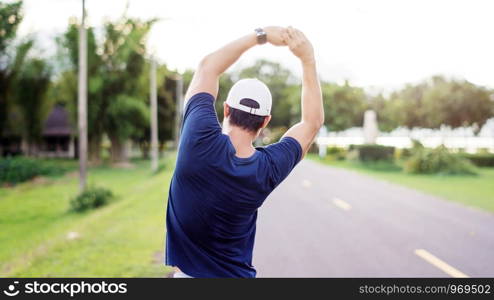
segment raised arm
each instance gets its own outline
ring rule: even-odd
[[[212,53],[209,54],[202,59],[197,68],[185,97],[186,102],[192,96],[200,92],[208,92],[216,98],[218,91],[220,75],[228,69],[232,64],[236,62],[243,53],[257,44],[256,32],[252,32],[226,45]],[[285,28],[274,26],[264,27],[267,37],[267,42],[277,46],[285,45],[282,34],[287,31]]]
[[[321,90],[316,68],[316,64],[312,45],[302,32],[290,26],[284,36],[290,49],[300,60],[302,65],[303,73],[301,108],[302,113],[300,122],[291,127],[284,135],[295,138],[300,144],[305,155],[313,142],[316,135],[324,122],[324,113]]]

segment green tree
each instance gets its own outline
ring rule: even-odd
[[[147,128],[149,118],[148,99],[149,85],[146,73],[146,39],[150,29],[156,20],[145,21],[124,17],[112,22],[108,22],[104,25],[102,41],[98,43],[95,37],[93,28],[88,28],[88,129],[90,160],[97,164],[100,160],[102,138],[105,133],[111,141],[111,155],[114,162],[127,161],[124,144],[131,138],[136,139],[143,134],[143,128]],[[65,34],[58,39],[61,50],[60,61],[63,62],[66,58],[70,63],[70,67],[59,80],[57,88],[66,92],[62,97],[71,97],[72,116],[75,116],[76,108],[76,80],[78,57],[78,24],[72,20]],[[66,73],[70,71],[73,75]]]
[[[380,95],[372,100],[372,107],[377,111],[380,128],[386,130],[391,130],[399,126],[431,128],[438,128],[444,124],[453,127],[477,125],[479,129],[488,119],[494,115],[494,103],[491,99],[491,91],[473,84],[464,80],[449,80],[440,76],[434,76],[428,80],[414,85],[409,84],[400,90],[394,92],[386,99]]]
[[[430,81],[428,88],[424,94],[424,103],[426,107],[429,122],[425,123],[426,127],[436,128],[443,124],[453,127],[467,126],[476,125],[479,129],[485,122],[485,121],[494,115],[494,104],[490,97],[490,92],[486,89],[475,85],[465,80],[448,80],[439,76],[435,76]]]
[[[71,119],[73,124],[77,124],[78,61],[79,57],[78,53],[79,26],[75,18],[71,18],[66,32],[60,36],[56,38],[58,46],[58,68],[60,72],[56,79],[52,90],[57,102],[63,103],[69,108]],[[100,69],[101,65],[101,58],[98,52],[98,47],[94,32],[94,28],[89,27],[87,30],[88,82],[88,141],[89,159],[92,164],[99,164],[101,160],[101,142],[104,134],[103,121],[100,117],[103,113],[104,108],[101,90],[103,81]],[[72,127],[77,128],[75,125]]]
[[[43,126],[43,121],[45,120],[50,107],[50,101],[46,96],[50,85],[51,69],[44,59],[34,58],[25,62],[16,81],[17,88],[15,92],[16,105],[22,114],[23,134],[27,142],[28,148],[28,155],[33,155],[34,145],[40,140]]]
[[[381,93],[371,98],[370,108],[376,111],[379,130],[387,132],[391,131],[396,128],[400,126],[403,121],[406,117],[406,112],[403,107],[403,101],[398,100],[392,101],[385,97]]]
[[[339,85],[332,83],[323,83],[321,87],[324,101],[325,119],[325,125],[327,125],[331,131],[337,131],[344,130],[351,127],[357,126],[361,126],[363,121],[363,115],[368,106],[367,97],[363,90],[364,89],[350,86],[347,81],[344,85]]]
[[[49,109],[49,102],[46,96],[50,84],[51,70],[46,61],[40,58],[28,58],[29,53],[33,46],[33,40],[29,37],[16,43],[16,35],[18,27],[23,18],[22,11],[22,0],[9,3],[0,2],[0,136],[5,135],[7,131],[11,134],[22,135],[28,143],[28,155],[33,154],[34,144],[40,139],[41,135],[43,122]]]
[[[131,136],[137,134],[140,128],[145,127],[149,122],[148,98],[143,91],[145,87],[139,85],[142,81],[137,80],[144,72],[146,50],[145,45],[147,36],[155,20],[145,21],[123,18],[117,22],[105,24],[105,40],[103,45],[102,64],[103,85],[102,94],[107,110],[104,119],[105,131],[110,139],[112,160],[116,162],[127,160],[124,144]]]
[[[14,83],[28,52],[32,45],[30,40],[22,43],[16,47],[14,42],[19,24],[21,23],[23,17],[22,10],[22,1],[9,2],[11,3],[0,2],[0,138],[7,130],[9,116],[13,108],[12,97]]]

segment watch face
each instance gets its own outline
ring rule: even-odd
[[[258,44],[263,44],[267,42],[267,36],[266,32],[262,29],[260,28],[256,28],[255,31],[257,35],[257,40]]]

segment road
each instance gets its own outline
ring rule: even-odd
[[[254,264],[260,277],[476,277],[494,277],[494,214],[471,208],[422,193],[418,191],[365,176],[352,171],[329,167],[306,159],[299,164],[292,173],[269,197],[259,211],[254,256]]]

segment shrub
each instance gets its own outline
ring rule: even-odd
[[[45,161],[21,157],[12,158],[0,159],[0,183],[4,183],[15,184],[29,180],[37,176],[50,176],[63,174],[67,169],[54,163],[45,162]]]
[[[494,167],[494,154],[488,153],[486,153],[470,154],[465,153],[461,155],[462,157],[468,159],[470,162],[479,167]]]
[[[377,161],[373,161],[361,162],[358,164],[366,169],[376,171],[389,173],[390,172],[400,172],[402,171],[402,167],[396,164],[392,161],[379,160]]]
[[[101,187],[89,187],[84,191],[70,201],[70,211],[81,212],[100,207],[111,201],[114,197],[113,193],[109,190]]]
[[[477,150],[477,154],[490,154],[490,152],[488,148],[478,148]]]
[[[415,147],[412,149],[413,153],[411,157],[405,162],[404,171],[408,173],[423,174],[463,174],[472,175],[476,174],[474,167],[469,161],[457,155],[450,153],[446,147],[441,146],[434,149],[429,149],[421,147]]]
[[[357,150],[356,150],[354,146],[350,145],[350,146],[346,155],[346,159],[352,161],[358,161],[359,159],[359,154]]]
[[[344,160],[347,154],[347,153],[346,149],[339,147],[332,146],[327,148],[327,154],[331,159],[340,160]]]
[[[349,148],[357,152],[357,156],[359,160],[364,162],[377,161],[392,161],[394,153],[395,148],[393,147],[379,145],[373,144],[366,144],[362,145],[354,145]]]
[[[396,161],[405,160],[411,157],[412,153],[411,149],[405,148],[402,149],[398,148],[396,148],[394,154],[394,158]]]

